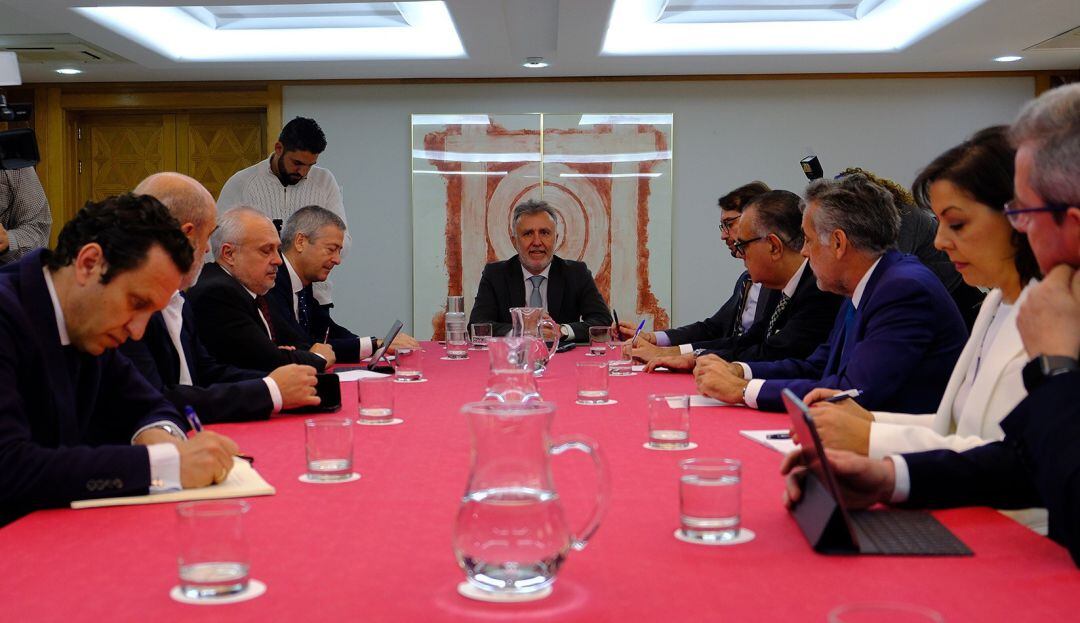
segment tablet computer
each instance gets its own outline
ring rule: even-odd
[[[399,320],[395,320],[392,326],[386,335],[380,346],[372,355],[370,361],[367,365],[367,369],[374,372],[393,373],[393,367],[389,365],[389,361],[385,361],[385,365],[380,365],[380,361],[384,361],[387,352],[391,344],[403,327],[403,323]]]

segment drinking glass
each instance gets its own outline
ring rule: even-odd
[[[690,447],[689,437],[690,431],[690,418],[689,395],[680,395],[655,394],[648,396],[648,412],[649,446],[656,449],[673,450],[686,449]]]
[[[928,607],[900,602],[865,602],[840,605],[828,613],[828,623],[945,623],[945,618],[938,612]]]
[[[605,356],[607,352],[608,346],[611,341],[611,332],[609,327],[605,326],[594,326],[589,328],[590,347],[587,356]]]
[[[608,402],[609,395],[608,384],[608,366],[606,362],[580,362],[576,363],[577,371],[577,402],[585,404],[604,404]]]
[[[493,335],[493,323],[475,323],[471,325],[472,343],[473,350],[487,350],[488,341]]]
[[[305,447],[308,479],[322,481],[336,481],[349,479],[352,475],[353,445],[352,419],[344,416],[322,416],[305,420]]]
[[[608,363],[611,376],[630,376],[634,374],[632,368],[633,362],[630,353],[623,353],[621,348],[610,353],[612,358]]]
[[[395,380],[402,382],[416,382],[422,380],[423,376],[423,351],[419,348],[400,348],[396,350],[394,366],[395,370]]]
[[[738,537],[740,529],[741,481],[741,462],[735,459],[721,458],[695,458],[680,461],[680,524],[682,536],[688,540],[710,543],[730,541]]]
[[[394,389],[393,380],[389,377],[371,377],[359,379],[358,384],[359,412],[358,424],[388,424],[393,421],[394,411]]]
[[[178,530],[176,537],[180,548],[178,559],[180,591],[189,599],[204,599],[209,601],[241,592],[248,587],[250,562],[248,545],[244,531],[243,518],[250,508],[249,504],[242,500],[185,501],[177,506]]]
[[[464,313],[464,296],[447,296],[446,313]]]
[[[446,335],[446,354],[448,359],[460,360],[468,358],[469,343],[467,334],[463,327],[461,330],[451,329],[448,320]],[[462,327],[464,326],[462,321]]]

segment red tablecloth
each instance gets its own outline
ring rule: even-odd
[[[608,458],[613,481],[611,511],[585,551],[571,553],[548,600],[503,606],[460,598],[454,587],[463,579],[450,547],[453,523],[468,472],[468,439],[461,404],[481,398],[486,378],[487,354],[474,352],[466,362],[440,361],[441,347],[427,343],[425,365],[428,383],[396,386],[398,412],[406,424],[389,427],[358,427],[355,456],[360,482],[313,486],[296,480],[305,471],[302,418],[284,417],[269,422],[214,426],[258,458],[255,466],[277,490],[276,496],[254,498],[247,524],[253,576],[269,585],[266,595],[248,602],[224,606],[187,606],[172,601],[167,593],[176,582],[175,508],[170,504],[104,509],[39,511],[0,530],[0,620],[335,620],[400,621],[465,620],[656,621],[822,621],[833,607],[855,601],[900,601],[932,607],[950,621],[1019,620],[1074,621],[1080,608],[1080,576],[1064,549],[989,509],[966,509],[936,513],[976,554],[965,558],[839,557],[814,554],[781,503],[780,455],[737,434],[740,429],[785,428],[786,416],[725,407],[693,408],[691,436],[701,447],[687,452],[655,452],[641,448],[646,436],[645,395],[657,391],[694,392],[689,375],[643,375],[611,379],[612,407],[574,406],[574,361],[585,360],[583,348],[557,357],[539,386],[545,398],[558,404],[553,433],[582,433],[599,441]],[[758,533],[754,542],[732,547],[695,546],[676,541],[671,534],[678,524],[677,461],[693,456],[727,456],[743,460],[743,525]],[[572,523],[580,525],[592,480],[587,458],[573,454],[556,459],[556,482]],[[342,394],[348,409],[355,408],[355,389],[346,383]]]

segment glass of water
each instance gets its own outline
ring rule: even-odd
[[[423,379],[423,351],[419,348],[400,348],[396,350],[394,368],[395,381],[403,382],[416,382]]]
[[[576,363],[577,375],[577,403],[582,404],[606,404],[609,398],[608,379],[608,363],[602,362],[580,362]]]
[[[353,436],[352,419],[344,416],[322,416],[305,420],[305,444],[308,478],[312,480],[325,481],[347,480],[352,476],[353,444]]]
[[[611,332],[609,327],[605,326],[594,326],[589,328],[590,347],[587,356],[600,357],[605,356],[607,352],[608,346],[611,341]]]
[[[741,502],[741,462],[735,459],[721,458],[695,458],[680,461],[680,533],[686,540],[713,543],[730,541],[739,537]]]
[[[250,561],[248,544],[244,533],[243,518],[250,508],[249,504],[242,500],[214,500],[206,501],[185,502],[177,505],[179,553],[178,557],[180,588],[185,597],[210,600],[236,594],[248,587]]]
[[[493,323],[474,323],[471,325],[472,347],[476,350],[487,350],[488,341],[493,335]]]
[[[632,367],[633,363],[630,353],[623,353],[621,348],[611,352],[611,360],[608,363],[611,376],[630,376],[634,375]]]
[[[394,387],[393,380],[389,377],[369,377],[358,380],[359,415],[358,424],[376,425],[392,423],[394,415]]]
[[[683,395],[653,394],[648,396],[648,421],[649,437],[648,444],[651,448],[666,450],[682,450],[690,447],[690,417],[689,396]]]

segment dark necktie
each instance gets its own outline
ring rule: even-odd
[[[784,294],[774,310],[767,326],[767,331],[766,335],[771,336],[780,330],[775,326],[789,303],[790,297]]]
[[[311,335],[311,319],[310,315],[311,303],[311,286],[306,286],[297,293],[297,319],[300,325],[304,330],[305,334]]]
[[[744,332],[742,324],[742,317],[745,311],[749,296],[749,291],[753,284],[748,275],[743,282],[737,307],[736,314],[731,332],[732,336],[737,337],[741,336]]]
[[[266,323],[271,341],[275,343],[277,342],[273,324],[271,318],[269,306],[265,296],[261,295],[257,295],[255,298],[256,305]]]

